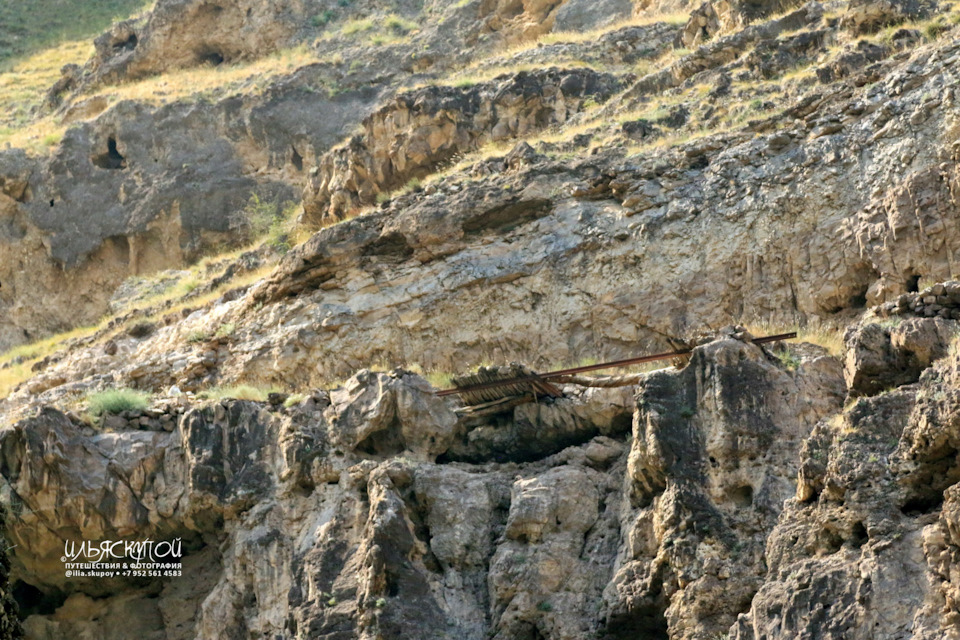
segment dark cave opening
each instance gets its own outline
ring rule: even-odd
[[[132,51],[138,44],[138,36],[133,32],[128,38],[114,43],[113,46],[114,51]]]
[[[921,277],[920,275],[911,275],[907,277],[905,285],[906,287],[906,291],[910,293],[914,293],[919,292],[919,284]]]
[[[751,507],[753,503],[753,488],[749,485],[745,485],[743,486],[732,489],[729,493],[731,500],[739,507]]]
[[[869,537],[866,529],[863,523],[858,521],[853,525],[851,542],[856,548],[860,548],[868,541]]]
[[[915,517],[939,511],[942,507],[943,501],[943,492],[933,492],[926,495],[916,496],[912,497],[906,501],[900,509],[903,514],[909,517]]]
[[[125,169],[127,165],[125,157],[118,151],[116,138],[112,136],[108,138],[107,152],[92,157],[91,160],[94,165],[101,169],[114,170],[120,170]]]
[[[296,149],[297,148],[292,148],[291,161],[295,169],[299,172],[303,170],[303,159]]]
[[[50,615],[63,605],[67,597],[65,593],[55,588],[47,593],[30,584],[22,581],[18,581],[13,585],[12,594],[19,607],[20,619],[33,615]]]
[[[199,64],[204,64],[216,67],[219,66],[225,62],[225,56],[220,51],[213,49],[204,49],[197,53],[197,60]]]

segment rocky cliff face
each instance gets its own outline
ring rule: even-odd
[[[55,600],[54,608],[27,618],[27,629],[41,637],[104,634],[135,611],[145,637],[317,637],[400,637],[414,633],[440,638],[582,637],[594,633],[621,638],[640,631],[674,637],[697,637],[729,627],[763,582],[763,545],[793,487],[795,458],[817,421],[840,408],[844,385],[837,360],[813,353],[792,373],[760,349],[729,338],[700,348],[682,372],[651,374],[633,402],[629,389],[574,392],[549,404],[524,404],[497,419],[464,421],[418,377],[399,371],[389,374],[361,373],[336,392],[318,392],[289,409],[229,401],[188,410],[172,430],[97,433],[50,409],[4,432],[2,468],[9,496],[18,506],[7,522],[16,554],[15,576]],[[62,539],[167,538],[178,536],[190,542],[183,580],[145,585],[62,578]]]
[[[683,4],[563,1],[419,3],[161,1],[142,21],[121,23],[98,41],[97,57],[53,88],[45,111],[72,124],[48,158],[11,149],[0,154],[0,347],[110,315],[95,332],[30,358],[31,375],[0,401],[0,483],[9,570],[0,552],[0,637],[61,638],[429,638],[506,640],[788,638],[938,640],[956,637],[960,618],[960,434],[954,404],[958,388],[960,124],[960,17],[927,3],[710,3],[688,8],[689,21],[659,14]],[[518,360],[538,370],[673,348],[695,345],[675,366],[614,381],[567,379],[554,397],[524,395],[478,409],[437,395],[427,377]],[[234,222],[253,194],[265,201],[303,200],[302,241],[258,279],[237,280],[286,250],[276,242],[190,270],[196,290],[159,304],[126,277],[185,265],[216,245],[240,242]],[[261,89],[153,104],[109,99],[110,84],[183,69],[247,62],[293,44],[309,47],[318,61],[273,78]],[[182,543],[184,575],[99,578],[64,575],[64,543],[147,539]],[[759,347],[741,322],[798,327],[831,349],[803,342]],[[93,413],[94,393],[121,389],[147,393],[146,405]],[[25,359],[0,354],[0,382]]]
[[[513,638],[652,637],[835,637],[940,638],[956,625],[956,514],[950,503],[957,481],[950,400],[959,361],[954,353],[927,370],[920,382],[843,407],[846,388],[839,361],[815,346],[794,349],[792,358],[779,358],[733,336],[697,347],[685,369],[648,374],[636,389],[578,391],[570,387],[565,398],[482,419],[459,419],[451,404],[435,397],[422,379],[402,371],[359,374],[338,390],[314,393],[291,408],[230,401],[189,408],[169,430],[98,433],[57,411],[47,410],[2,432],[4,498],[15,506],[6,522],[15,551],[13,574],[31,612],[25,624],[32,637],[129,637],[131,618],[144,638],[347,637]],[[62,539],[183,538],[188,549],[183,578],[163,581],[65,580],[61,572]]]
[[[465,89],[453,87],[433,87],[398,96],[393,103],[370,115],[363,123],[363,133],[325,155],[312,175],[303,199],[305,216],[316,224],[338,220],[366,205],[375,205],[378,196],[386,195],[411,181],[428,176],[444,165],[486,145],[527,137],[551,127],[561,125],[580,112],[589,100],[594,104],[606,101],[620,86],[610,74],[598,74],[588,70],[566,70],[552,69],[500,78],[490,83]]]

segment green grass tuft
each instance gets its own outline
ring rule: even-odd
[[[142,411],[148,407],[150,398],[148,394],[129,389],[112,389],[90,395],[87,400],[89,413],[94,417],[98,417],[108,414],[119,414],[125,411]]]

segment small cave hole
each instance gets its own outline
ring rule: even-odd
[[[198,61],[200,64],[204,64],[216,67],[219,66],[225,62],[225,58],[221,52],[214,50],[205,50],[198,55]]]
[[[857,548],[861,548],[868,540],[869,537],[866,528],[862,522],[857,522],[853,525],[852,532],[851,543]]]
[[[50,200],[49,201],[49,205],[51,208],[55,206],[55,201],[56,200],[52,199]]]
[[[669,636],[666,615],[666,603],[662,593],[658,593],[656,597],[645,601],[627,611],[613,615],[608,620],[603,630],[607,639],[612,640],[632,640],[636,638],[644,638],[648,640],[668,640]]]
[[[389,597],[398,597],[400,594],[399,586],[392,582],[388,586],[388,593],[387,591]]]
[[[132,51],[138,44],[138,38],[136,34],[132,33],[125,39],[114,43],[112,48],[116,51]]]
[[[296,171],[301,172],[303,169],[303,157],[297,152],[296,148],[292,148],[291,161]]]
[[[921,496],[915,496],[907,500],[900,509],[903,514],[907,516],[914,517],[932,513],[939,510],[942,506],[943,500],[943,492],[939,492]]]
[[[753,503],[753,488],[749,485],[745,485],[734,489],[730,492],[730,497],[735,504],[739,507],[751,507]]]
[[[857,309],[866,307],[867,301],[867,294],[868,288],[864,287],[849,297],[848,303],[851,308]]]
[[[106,152],[92,157],[92,163],[99,168],[110,170],[118,170],[125,169],[127,165],[125,157],[118,152],[116,137],[111,136],[108,139]]]
[[[907,279],[905,284],[907,292],[914,293],[919,292],[919,284],[921,277],[920,275],[910,275]]]
[[[356,451],[369,456],[380,457],[387,457],[402,454],[406,449],[404,440],[397,427],[374,432],[357,445]]]
[[[616,434],[629,434],[632,429],[633,417],[632,413],[623,413],[614,417],[611,423],[611,433]]]
[[[13,596],[18,605],[21,619],[24,619],[32,615],[51,615],[64,604],[67,595],[58,589],[54,588],[47,593],[32,585],[22,581],[17,581],[13,587]]]

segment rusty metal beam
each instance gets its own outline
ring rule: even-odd
[[[524,382],[543,382],[554,378],[600,370],[640,364],[662,360],[690,354],[693,349],[674,351],[598,364],[560,370],[532,376],[521,377],[458,388],[448,389],[436,392],[436,396],[446,396],[501,387]],[[750,341],[755,344],[764,344],[796,338],[797,332],[781,334],[756,338]]]

